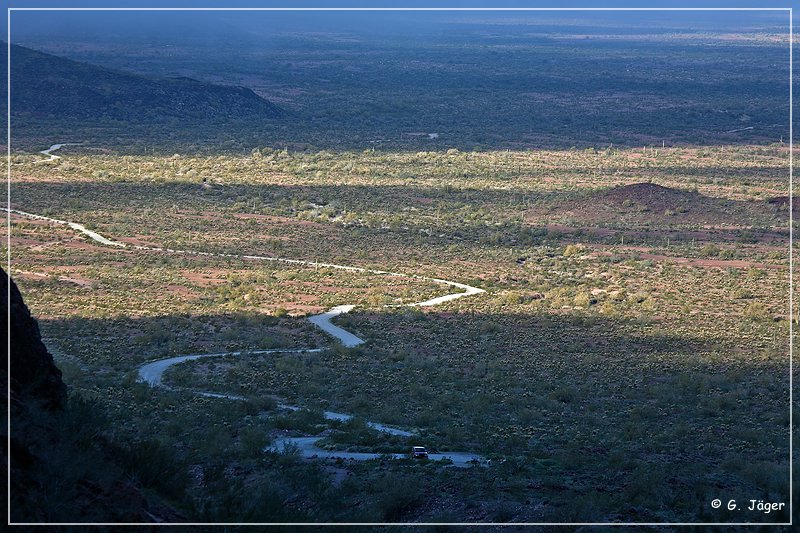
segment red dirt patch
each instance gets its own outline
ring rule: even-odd
[[[641,259],[648,259],[656,261],[665,261],[672,262],[677,264],[707,268],[758,268],[779,270],[785,268],[784,266],[743,260],[732,260],[710,259],[668,256],[646,253],[640,254]]]
[[[310,314],[317,314],[323,312],[326,308],[321,306],[307,305],[297,303],[285,302],[287,303],[273,304],[267,304],[260,306],[259,310],[270,314],[277,309],[284,309],[292,316],[296,316]]]
[[[51,241],[34,246],[30,247],[32,251],[41,251],[47,248],[61,244],[61,241],[57,240],[55,241]],[[14,239],[12,239],[12,242],[14,242]]]
[[[70,276],[57,276],[58,281],[65,282],[77,285],[81,287],[91,288],[97,281],[72,275]],[[39,280],[47,279],[51,278],[51,273],[41,272],[37,272],[14,269],[14,274],[24,279]],[[54,273],[55,273],[55,269],[49,269]]]
[[[137,235],[134,237],[122,237],[116,238],[116,240],[130,244],[138,246],[155,247],[159,247],[161,245],[145,239],[151,239],[151,236],[141,235]]]
[[[194,299],[199,298],[199,294],[187,287],[180,285],[166,285],[165,289],[169,292],[181,296],[181,297]]]
[[[237,272],[232,270],[214,269],[205,272],[189,271],[184,271],[180,273],[184,278],[191,282],[204,287],[220,285],[228,283],[226,276],[228,274]]]
[[[410,199],[416,202],[424,204],[430,204],[434,203],[434,199],[430,198],[422,197],[411,197]]]
[[[645,237],[650,240],[669,239],[676,241],[683,241],[694,240],[698,242],[737,242],[742,240],[741,230],[749,230],[751,237],[759,242],[779,242],[780,246],[761,245],[758,249],[767,250],[781,249],[788,241],[788,229],[777,227],[770,229],[752,229],[746,226],[716,225],[703,225],[699,230],[674,228],[649,228],[645,231],[636,229],[630,230],[616,229],[594,226],[571,226],[563,224],[546,224],[545,227],[548,231],[559,232],[567,236],[577,234],[595,237],[610,237],[614,236],[640,238]],[[597,244],[593,246],[606,246]]]
[[[306,294],[288,294],[286,297],[287,300],[291,300],[295,302],[310,303],[319,301],[319,296]]]

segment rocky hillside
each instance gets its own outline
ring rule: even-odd
[[[12,406],[18,409],[33,402],[43,408],[50,411],[63,409],[66,401],[66,387],[61,378],[61,372],[54,363],[53,358],[43,343],[37,322],[31,315],[16,285],[0,267],[0,294],[8,294],[10,283],[10,307],[3,306],[2,325],[7,324],[9,311],[11,319],[10,328],[11,350],[10,350]]]
[[[8,435],[3,433],[4,455],[1,474],[6,479],[9,453],[11,457],[11,519],[15,522],[133,522],[140,523],[183,520],[181,516],[152,496],[148,497],[130,480],[132,476],[120,463],[118,448],[101,436],[101,413],[89,403],[79,398],[69,398],[62,376],[42,340],[37,322],[32,316],[13,280],[0,267],[0,290],[4,296],[10,290],[10,307],[3,296],[2,316],[3,332],[10,315],[11,447],[5,447]],[[1,378],[5,388],[8,375]]]
[[[105,121],[123,121],[127,123],[158,123],[171,120],[202,121],[224,121],[244,119],[274,119],[283,115],[282,109],[260,97],[248,88],[213,85],[187,78],[152,78],[108,69],[55,56],[19,46],[11,45],[11,101],[12,119],[23,123],[26,118],[96,120]]]

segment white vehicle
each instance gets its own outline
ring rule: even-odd
[[[412,458],[417,459],[428,459],[428,452],[425,447],[419,446],[413,446],[411,453]]]

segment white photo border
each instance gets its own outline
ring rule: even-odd
[[[572,7],[555,8],[497,7],[386,7],[382,8],[358,7],[252,7],[246,8],[224,7],[93,7],[89,8],[69,7],[7,7],[7,187],[6,196],[7,206],[11,207],[11,14],[15,11],[365,11],[391,12],[410,11],[484,11],[507,12],[557,11],[783,11],[789,14],[789,248],[788,252],[789,272],[789,463],[789,522],[626,522],[512,522],[504,523],[482,522],[375,522],[306,522],[244,523],[227,522],[217,523],[193,522],[149,523],[125,523],[103,522],[97,523],[75,522],[37,523],[11,521],[11,445],[11,383],[10,360],[11,341],[10,284],[8,282],[7,302],[8,316],[7,397],[7,447],[9,451],[7,469],[7,517],[9,526],[125,526],[129,525],[166,526],[207,526],[211,525],[234,526],[435,526],[439,525],[464,526],[643,526],[651,527],[664,526],[793,526],[793,343],[795,314],[793,296],[794,287],[793,274],[793,53],[793,7],[709,7],[687,8],[588,7],[584,8]],[[7,272],[10,278],[11,266],[11,213],[7,210]]]

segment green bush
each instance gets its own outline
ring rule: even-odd
[[[765,305],[760,302],[750,302],[745,308],[743,312],[743,316],[748,319],[755,321],[762,320],[769,318],[769,314],[767,309]]]
[[[563,253],[563,257],[570,257],[582,253],[584,250],[584,246],[580,244],[569,244],[565,249]]]

